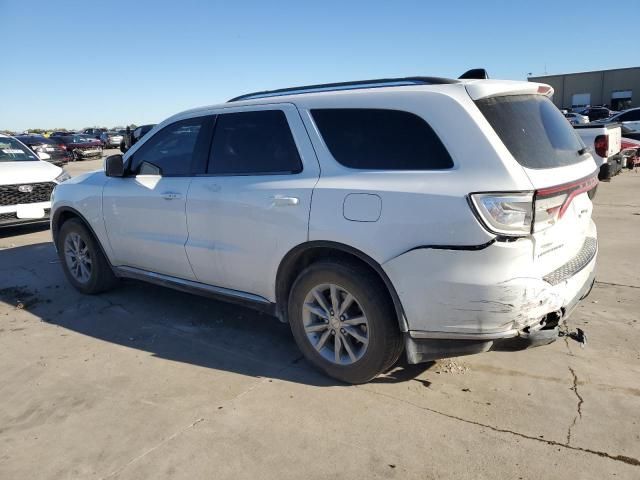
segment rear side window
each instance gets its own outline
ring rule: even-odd
[[[434,131],[421,117],[405,111],[378,109],[313,109],[311,114],[326,144],[336,161],[347,167],[357,169],[388,170],[439,170],[453,167],[453,162],[448,152]]]
[[[562,114],[547,97],[540,95],[512,95],[477,100],[476,104],[507,148],[521,166],[533,169],[547,169],[579,163],[583,158],[579,153],[585,146],[570,124],[566,120]]]
[[[263,110],[265,111],[242,112],[223,114],[217,117],[209,163],[207,172],[212,174],[229,175],[273,174],[287,174],[298,173],[302,171],[302,163],[284,112],[279,110]]]

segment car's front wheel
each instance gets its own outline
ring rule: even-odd
[[[323,261],[311,265],[300,274],[292,288],[289,301],[289,320],[295,340],[307,360],[330,376],[349,383],[365,383],[391,366],[402,352],[403,344],[394,309],[385,286],[376,275],[365,268],[348,262]]]
[[[78,290],[84,293],[91,294],[99,293],[113,288],[117,283],[117,279],[94,237],[81,220],[75,218],[66,221],[61,228],[57,240],[58,253],[66,276],[70,283]]]

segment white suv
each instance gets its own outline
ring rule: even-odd
[[[62,169],[46,161],[40,160],[34,151],[16,138],[0,134],[0,227],[48,221],[51,204],[50,199],[52,191],[57,184],[69,178],[68,174]]]
[[[308,360],[332,376],[352,383],[366,382],[392,365],[404,350],[410,363],[501,348],[512,349],[549,342],[557,337],[558,326],[592,287],[597,249],[591,198],[597,183],[597,166],[572,128],[549,98],[551,87],[537,83],[412,77],[295,88],[244,95],[225,104],[185,111],[162,122],[125,155],[106,158],[105,170],[74,178],[56,188],[53,198],[52,232],[68,280],[81,292],[97,293],[113,286],[119,277],[133,278],[243,303],[271,312],[290,324],[296,342]]]

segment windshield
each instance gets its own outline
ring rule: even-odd
[[[573,128],[551,101],[547,97],[540,95],[515,95],[482,99],[476,102],[478,107],[512,155],[524,167],[534,169],[554,168],[579,163],[583,158],[585,146]]]
[[[31,150],[15,139],[6,137],[0,137],[0,162],[25,161],[37,161],[38,159]]]

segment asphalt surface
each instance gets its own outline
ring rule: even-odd
[[[0,230],[0,479],[161,479],[240,478],[281,479],[349,478],[562,479],[640,478],[640,275],[638,245],[640,227],[640,173],[627,172],[599,186],[595,211],[601,241],[597,285],[568,321],[568,332],[581,327],[589,337],[585,348],[567,336],[548,346],[521,352],[494,352],[414,366],[402,365],[364,386],[341,385],[316,372],[300,357],[287,326],[270,317],[243,308],[136,282],[125,282],[119,289],[99,296],[82,296],[66,283],[46,228],[25,227]],[[101,167],[101,160],[68,165],[72,174]]]

